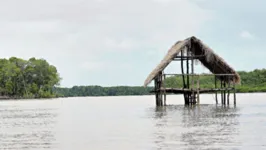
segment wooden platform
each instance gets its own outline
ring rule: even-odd
[[[199,90],[199,93],[214,93],[220,91],[227,91],[234,90],[234,88],[225,88],[221,89],[217,88],[206,89],[208,88],[204,89],[192,89],[176,88],[160,88],[159,90],[155,90],[151,91],[151,93],[155,93],[159,92],[169,94],[177,94],[192,93],[197,93]]]

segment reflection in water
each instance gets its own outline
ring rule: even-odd
[[[27,108],[5,107],[0,107],[0,149],[28,150],[43,149],[50,149],[55,147],[55,140],[54,133],[53,129],[56,121],[57,114],[55,109],[46,109],[42,108],[36,109]]]
[[[180,105],[178,106],[171,106],[159,107],[155,108],[154,118],[155,124],[155,142],[157,146],[156,149],[176,149],[177,147],[183,149],[222,149],[229,146],[232,148],[236,148],[240,144],[233,138],[238,135],[239,131],[238,130],[239,121],[238,120],[239,115],[238,113],[239,109],[232,107],[219,106],[211,105],[199,105],[187,107]]]

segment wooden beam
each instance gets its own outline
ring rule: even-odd
[[[192,56],[183,56],[182,58],[188,59],[187,58],[195,59],[205,57],[205,55],[192,55],[194,56],[190,55]],[[181,58],[181,56],[177,56],[174,58]]]
[[[161,91],[161,92],[166,91],[166,93],[188,93],[197,92],[199,89],[199,93],[213,93],[217,91],[217,92],[220,91],[224,91],[233,90],[233,88],[227,88],[219,89],[221,88],[213,89],[206,89],[208,88],[202,89],[198,88],[193,90],[191,89],[175,88],[162,88],[156,91],[151,91],[151,93],[155,93]]]
[[[183,56],[183,59],[187,59],[191,60],[196,59],[200,59],[206,57],[203,55],[199,56]],[[181,56],[178,56],[174,58],[173,61],[181,61]]]
[[[164,74],[167,76],[184,76],[182,75],[189,76],[235,76],[235,74]]]

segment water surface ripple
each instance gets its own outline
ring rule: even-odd
[[[232,105],[228,106],[215,105],[215,101],[212,95],[201,95],[201,105],[197,105],[192,107],[184,107],[182,96],[171,96],[167,97],[168,106],[162,107],[155,107],[154,96],[93,97],[66,98],[50,100],[24,100],[18,101],[12,100],[0,102],[0,150],[89,150],[192,150],[198,149],[203,150],[233,150],[266,149],[266,117],[266,94],[255,93],[257,94],[237,94],[237,106]]]

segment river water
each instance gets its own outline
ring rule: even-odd
[[[201,95],[201,105],[192,107],[184,107],[182,96],[168,96],[167,102],[172,105],[159,108],[155,108],[154,96],[103,97],[92,97],[66,98],[51,100],[40,100],[0,101],[0,150],[5,150],[9,149],[16,150],[153,150],[200,149],[230,149],[234,150],[241,149],[266,149],[266,94],[239,94],[237,97],[237,106],[235,107],[231,104],[228,108],[215,104],[214,95]]]

